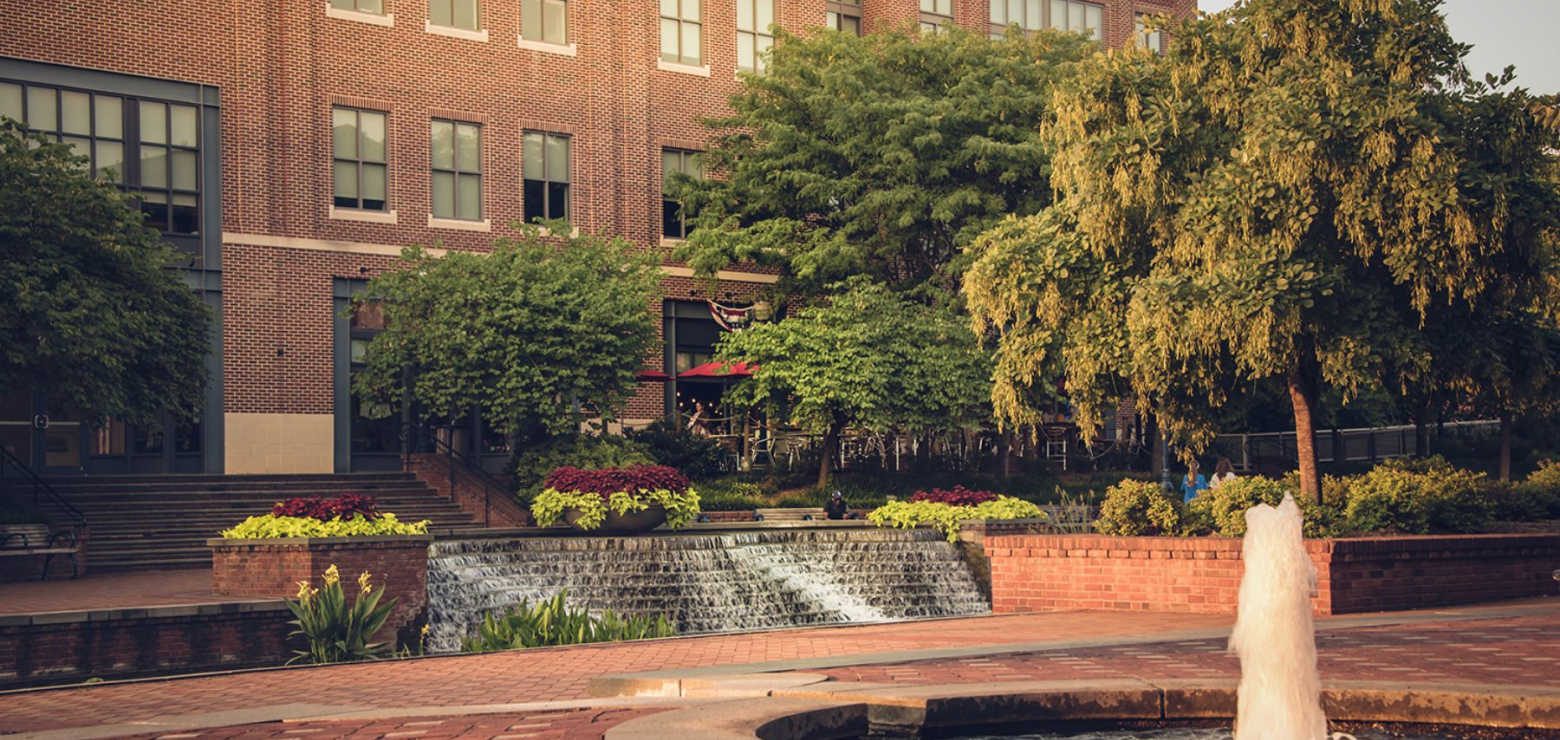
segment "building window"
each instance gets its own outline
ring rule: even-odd
[[[1042,15],[1045,0],[990,0],[991,25],[990,32],[993,38],[1001,38],[1009,25],[1016,25],[1026,32],[1039,31],[1045,27]]]
[[[569,219],[570,179],[570,136],[529,131],[524,133],[523,149],[524,215],[528,221],[559,219]]]
[[[1164,53],[1165,49],[1163,32],[1156,27],[1153,31],[1148,30],[1148,15],[1139,13],[1135,15],[1135,43],[1141,48],[1147,48],[1158,53]]]
[[[567,0],[522,0],[522,20],[521,37],[527,40],[562,45],[567,44]]]
[[[437,26],[443,26],[475,31],[479,29],[478,21],[479,11],[478,0],[430,0],[430,23]]]
[[[342,208],[382,211],[387,210],[387,149],[386,145],[387,113],[338,107],[333,109],[333,142],[334,206]]]
[[[339,10],[352,11],[380,15],[384,14],[383,0],[331,0],[330,6]]]
[[[675,149],[662,149],[663,194],[662,209],[663,237],[671,239],[685,239],[689,231],[687,224],[687,215],[679,201],[670,197],[674,176],[679,173],[696,178],[703,178],[702,162],[698,152]]]
[[[702,64],[702,33],[701,0],[660,0],[661,59],[665,62],[698,66]]]
[[[436,218],[478,221],[482,219],[481,129],[477,124],[435,119],[431,122],[432,215]]]
[[[0,115],[25,123],[27,130],[70,145],[76,154],[85,157],[91,174],[116,182],[137,193],[148,225],[166,234],[197,235],[200,229],[200,110],[195,106],[0,81]]]
[[[953,23],[953,17],[952,0],[920,0],[920,28],[923,33],[936,33]]]
[[[862,32],[862,12],[860,0],[827,0],[826,5],[826,25],[831,29],[860,36]]]
[[[737,0],[737,35],[738,65],[739,69],[757,74],[763,74],[765,70],[765,55],[773,45],[774,39],[770,29],[774,21],[774,0]]]
[[[1103,6],[1075,0],[1050,0],[1047,27],[1072,32],[1083,32],[1090,37],[1097,40],[1103,40]]]

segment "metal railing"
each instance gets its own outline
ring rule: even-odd
[[[420,424],[410,423],[402,425],[403,470],[410,470],[413,454],[429,449],[436,454],[442,454],[447,460],[450,496],[454,497],[458,480],[457,465],[474,478],[481,485],[483,504],[483,527],[490,527],[493,494],[508,495],[507,486],[481,467],[473,462],[473,455],[458,451],[447,441],[435,433],[429,434],[430,428]]]
[[[10,487],[12,478],[9,472],[13,470],[20,474],[18,479],[32,487],[34,507],[38,505],[40,496],[45,496],[61,512],[70,518],[79,529],[86,526],[85,516],[80,511],[61,496],[41,477],[6,448],[0,446],[0,487]]]
[[[1319,463],[1352,462],[1373,462],[1384,459],[1410,456],[1415,453],[1416,426],[1409,425],[1313,431],[1314,447]],[[1236,470],[1249,471],[1268,461],[1295,461],[1298,457],[1296,432],[1276,432],[1270,433],[1217,435],[1213,448],[1230,459]],[[1500,422],[1493,420],[1448,422],[1427,427],[1432,436],[1438,428],[1469,429],[1498,426]]]

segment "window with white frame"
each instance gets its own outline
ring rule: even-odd
[[[562,45],[568,44],[568,0],[522,0],[522,16],[521,37],[527,40]]]
[[[775,18],[775,0],[735,0],[737,5],[737,44],[739,69],[757,74],[763,74],[765,70],[765,56],[774,43],[774,37],[770,30]]]
[[[474,31],[479,30],[479,0],[430,0],[430,9],[429,22],[433,25]]]
[[[660,0],[660,13],[661,57],[664,62],[697,66],[702,65],[702,0]]]
[[[481,151],[481,125],[472,123],[435,119],[431,123],[431,179],[432,213],[434,218],[478,221],[482,219],[483,193]]]
[[[330,4],[334,9],[380,15],[384,15],[384,5],[383,0],[331,0]]]

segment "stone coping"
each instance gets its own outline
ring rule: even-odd
[[[278,611],[286,611],[287,607],[283,599],[263,599],[160,606],[135,607],[92,610],[76,610],[5,615],[0,615],[0,627],[8,627],[148,619],[155,619]]]
[[[1098,534],[999,534],[992,536],[995,547],[1028,548],[1043,545],[1050,549],[1067,550],[1158,550],[1241,551],[1243,539],[1238,537],[1206,536],[1187,537],[1171,536],[1117,536]],[[1333,552],[1444,549],[1479,549],[1499,547],[1552,547],[1560,544],[1560,533],[1554,534],[1459,534],[1305,539],[1306,550],[1313,552]]]
[[[635,535],[615,535],[629,537],[699,535],[718,534],[724,532],[741,532],[800,529],[885,530],[899,529],[894,527],[880,527],[866,519],[848,520],[825,520],[808,521],[694,522],[676,530],[660,528]],[[556,537],[594,537],[613,536],[578,531],[563,524],[547,527],[465,528],[430,529],[430,535],[437,539],[477,539],[510,537],[521,538]],[[1047,519],[1029,518],[1025,519],[990,519],[968,520],[963,525],[974,528],[1005,526],[1036,526],[1048,523]],[[915,529],[933,529],[932,525],[924,524]],[[1047,536],[1014,534],[1013,536]]]
[[[830,681],[818,674],[752,674],[728,676],[683,686],[682,698],[702,702],[685,709],[656,714],[624,723],[606,733],[606,740],[681,740],[694,736],[711,740],[828,740],[874,736],[917,737],[924,731],[974,730],[1071,721],[1222,721],[1234,717],[1238,682],[1235,678],[1149,680],[1130,678],[913,686]],[[1337,681],[1324,683],[1321,701],[1330,721],[1412,723],[1516,729],[1560,729],[1560,688],[1545,686],[1461,684],[1406,685],[1382,682]]]
[[[414,534],[410,535],[393,535],[350,537],[311,537],[243,539],[211,538],[205,543],[210,547],[235,546],[274,546],[305,547],[339,545],[396,544],[431,543],[434,538],[434,534]]]

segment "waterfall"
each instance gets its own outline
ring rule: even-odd
[[[453,652],[485,615],[525,601],[535,603],[567,589],[571,605],[624,613],[665,614],[683,634],[985,614],[990,608],[956,546],[933,531],[799,529],[699,535],[441,540],[431,545],[428,572],[429,652]]]

